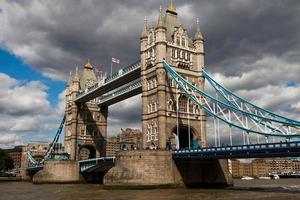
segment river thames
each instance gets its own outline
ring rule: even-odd
[[[223,200],[232,199],[236,199],[240,200],[245,199],[270,199],[275,200],[300,199],[300,179],[281,179],[277,180],[235,180],[235,185],[232,187],[224,189],[158,189],[148,190],[107,190],[103,189],[102,185],[92,184],[46,184],[36,185],[29,182],[0,182],[0,199],[4,200],[78,200],[140,200],[192,200],[199,199],[203,200],[216,199]]]

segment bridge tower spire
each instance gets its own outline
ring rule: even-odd
[[[189,36],[186,29],[184,29],[177,15],[176,7],[172,1],[169,1],[165,14],[162,13],[162,7],[160,10],[156,27],[147,27],[147,34],[143,31],[141,39],[141,69],[142,91],[142,120],[143,142],[144,148],[156,148],[165,149],[167,146],[174,145],[177,136],[178,137],[182,147],[186,147],[189,136],[193,140],[189,143],[197,143],[201,146],[206,146],[205,121],[205,112],[199,108],[188,100],[184,95],[176,92],[176,87],[174,81],[167,75],[162,63],[164,58],[180,73],[200,88],[204,88],[204,79],[200,73],[204,66],[203,37],[199,38],[200,30],[199,23],[197,23],[195,39]],[[178,109],[176,106],[178,100]]]

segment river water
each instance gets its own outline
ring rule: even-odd
[[[224,189],[164,189],[142,190],[107,190],[103,189],[102,185],[92,184],[48,184],[36,185],[29,182],[0,182],[0,200],[195,200],[199,199],[204,200],[209,200],[213,199],[224,200],[232,199],[241,200],[265,199],[276,200],[300,199],[300,179],[280,179],[278,180],[235,180],[233,187]]]

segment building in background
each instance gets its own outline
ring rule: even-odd
[[[268,158],[264,159],[260,158],[261,159],[255,159],[250,163],[243,163],[238,160],[232,159],[234,160],[231,160],[232,169],[232,173],[233,177],[240,177],[244,176],[261,177],[268,176],[271,174],[287,175],[288,174],[300,174],[300,161],[289,158]]]
[[[129,150],[140,149],[142,146],[143,137],[142,136],[142,132],[138,129],[126,128],[125,130],[121,129],[121,133],[119,135],[109,138],[106,143],[106,155],[109,156],[115,156],[116,152],[122,149],[123,150]]]
[[[14,169],[19,169],[21,167],[22,155],[22,150],[23,146],[15,146],[14,148],[10,149],[6,149],[6,150],[11,157],[13,161],[14,167]]]

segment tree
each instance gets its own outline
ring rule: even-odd
[[[0,170],[6,170],[11,169],[15,166],[13,166],[13,161],[10,155],[4,150],[0,148]]]

